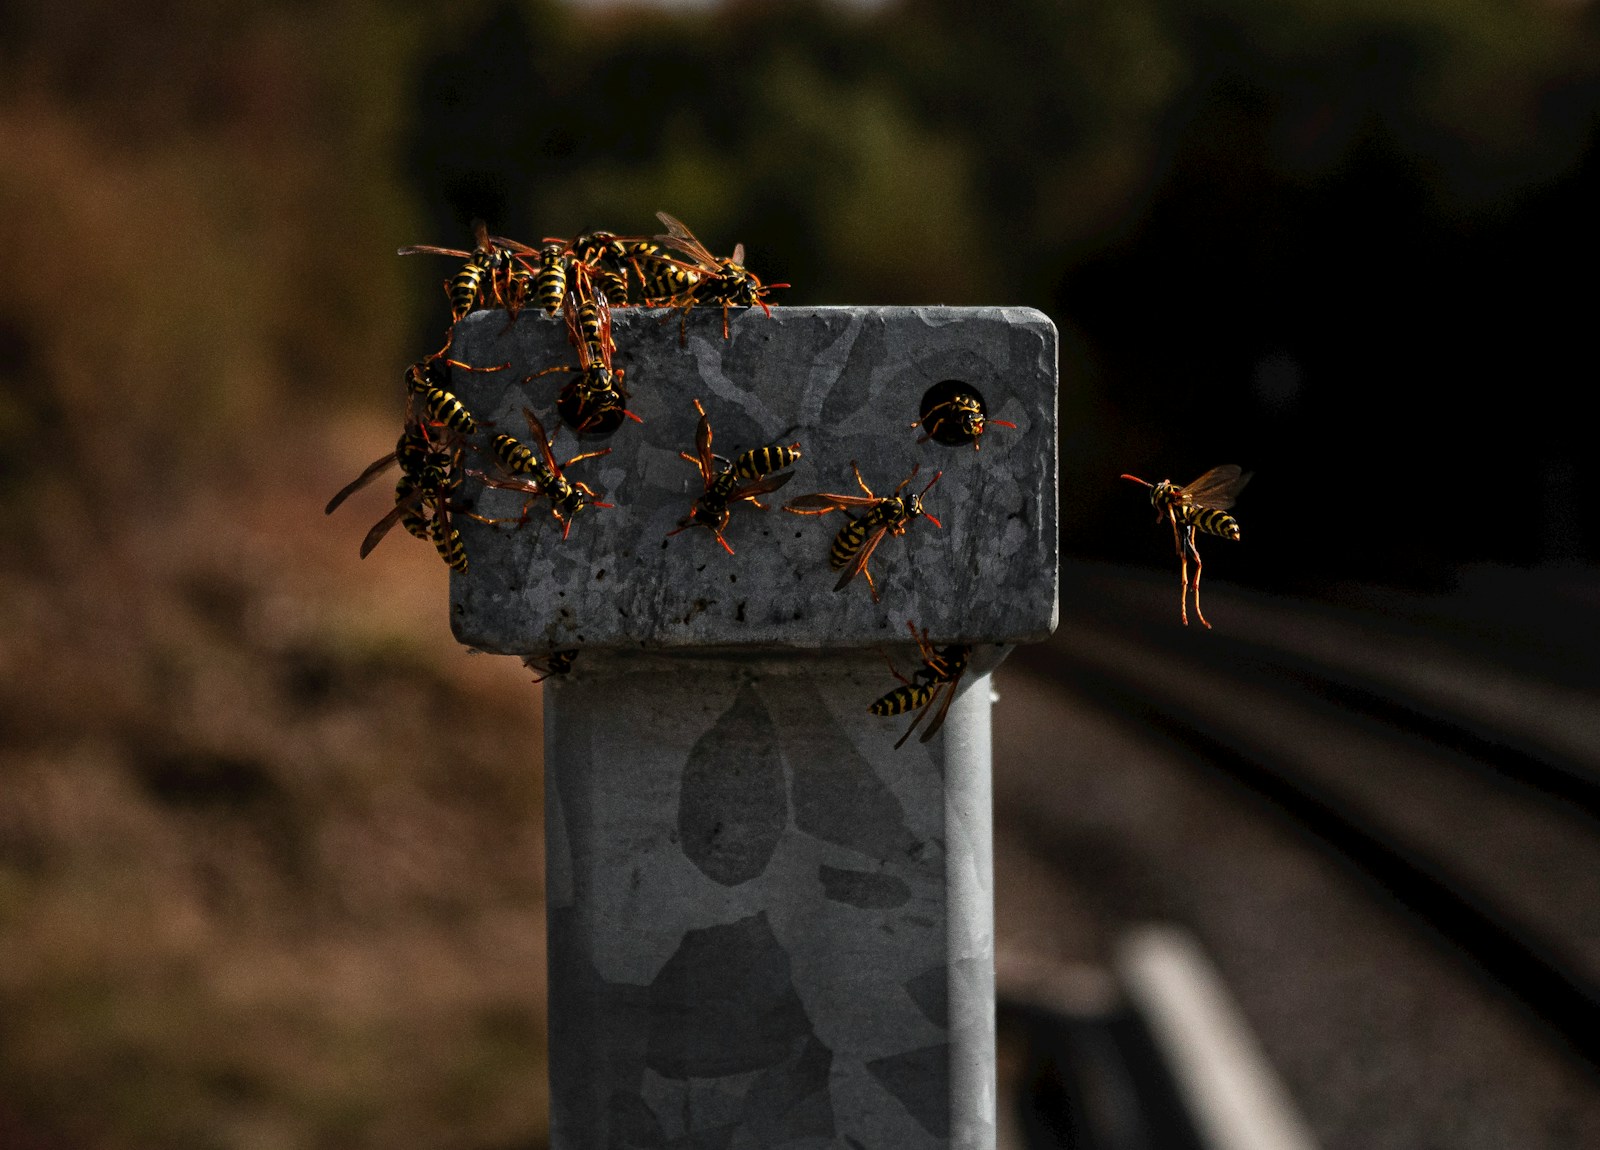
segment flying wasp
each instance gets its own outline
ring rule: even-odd
[[[742,243],[736,245],[730,258],[722,259],[715,256],[680,221],[659,210],[656,215],[668,229],[667,233],[655,237],[655,242],[676,249],[689,257],[689,267],[696,273],[695,282],[671,303],[686,309],[697,304],[721,305],[723,313],[723,336],[729,338],[728,312],[731,308],[759,306],[769,315],[771,310],[764,297],[773,289],[791,286],[785,283],[765,284],[744,266],[744,247]],[[686,328],[680,326],[680,342],[686,341]]]
[[[1196,615],[1204,626],[1211,628],[1200,609],[1199,588],[1202,565],[1196,542],[1196,532],[1214,535],[1236,541],[1241,537],[1238,522],[1226,513],[1250,477],[1236,465],[1224,465],[1209,470],[1189,484],[1179,487],[1168,480],[1152,483],[1129,474],[1119,476],[1151,488],[1151,502],[1157,511],[1158,522],[1165,520],[1171,524],[1182,580],[1180,612],[1183,623],[1188,624],[1187,608],[1189,589],[1193,589]],[[1193,562],[1193,581],[1189,577],[1189,564]]]
[[[704,482],[704,491],[696,500],[690,512],[668,536],[674,535],[694,525],[706,526],[730,555],[735,553],[723,535],[731,517],[731,504],[747,500],[758,508],[765,509],[758,497],[778,490],[793,477],[793,472],[781,471],[801,459],[801,444],[768,445],[745,451],[719,470],[715,462],[721,458],[712,453],[712,427],[700,401],[696,398],[693,403],[700,416],[696,438],[697,455],[680,452],[680,456],[697,467]]]
[[[523,412],[538,449],[531,449],[508,434],[497,435],[493,442],[494,453],[501,467],[514,478],[502,479],[477,471],[467,472],[490,487],[520,491],[528,496],[520,515],[511,519],[486,519],[476,516],[481,522],[492,523],[510,522],[525,523],[530,506],[541,496],[549,499],[553,516],[562,524],[563,541],[568,537],[573,517],[584,507],[612,508],[613,504],[601,502],[594,491],[583,482],[568,480],[563,473],[575,463],[610,453],[610,448],[580,454],[559,465],[555,461],[544,427],[533,412],[525,408]]]
[[[584,264],[571,265],[565,308],[569,339],[578,353],[578,367],[558,365],[525,377],[524,382],[555,372],[577,372],[577,378],[563,387],[557,398],[557,409],[563,422],[579,435],[605,436],[615,431],[625,417],[641,423],[641,419],[626,408],[627,394],[621,385],[625,370],[611,366],[615,344],[611,334],[611,313],[606,295],[593,289]]]
[[[963,446],[970,443],[977,450],[981,450],[981,438],[988,426],[997,425],[1015,429],[1017,425],[1010,421],[988,418],[981,398],[969,392],[957,392],[925,408],[918,422],[911,424],[912,428],[923,426],[926,432],[918,438],[917,443],[924,443],[931,439],[946,446]]]
[[[830,569],[844,571],[833,590],[842,590],[859,574],[865,573],[873,601],[878,602],[880,596],[868,564],[875,549],[886,535],[903,535],[908,524],[916,518],[925,518],[942,529],[939,519],[924,510],[922,499],[943,474],[938,471],[921,492],[905,496],[900,494],[916,475],[921,465],[916,466],[888,497],[877,497],[865,482],[854,460],[851,466],[864,497],[829,493],[817,493],[791,500],[783,509],[798,514],[822,515],[837,509],[866,508],[865,513],[849,519],[836,535],[830,551]]]
[[[934,648],[929,642],[926,627],[919,636],[915,623],[907,622],[924,664],[910,680],[901,675],[890,660],[890,671],[903,685],[878,698],[868,707],[871,714],[893,716],[915,709],[917,716],[893,747],[898,750],[927,715],[936,698],[943,698],[919,741],[926,743],[940,730],[971,654],[971,646],[953,645]]]
[[[534,249],[502,237],[489,237],[485,221],[475,219],[472,224],[476,246],[471,252],[428,245],[408,245],[398,249],[398,255],[423,254],[445,255],[469,261],[445,285],[451,303],[453,324],[478,307],[502,306],[515,313],[532,277],[525,269],[519,269],[512,257],[517,254],[537,255]]]

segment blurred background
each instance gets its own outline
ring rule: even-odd
[[[595,227],[648,235],[668,209],[720,253],[740,243],[781,304],[1027,304],[1061,329],[1063,628],[1057,642],[1002,672],[998,771],[1001,943],[1092,966],[1129,908],[1189,921],[1248,992],[1243,1003],[1326,1146],[1599,1145],[1592,1054],[1514,987],[1510,968],[1417,957],[1413,985],[1462,989],[1385,1004],[1358,995],[1346,1031],[1304,1043],[1306,1001],[1332,1002],[1260,924],[1289,922],[1307,947],[1328,874],[1327,831],[1308,877],[1223,929],[1206,898],[1298,871],[1301,846],[1238,846],[1295,805],[1257,778],[1235,834],[1220,815],[1176,832],[1158,813],[1197,802],[1137,772],[1167,759],[1277,761],[1268,743],[1193,734],[1246,688],[1220,678],[1248,664],[1263,691],[1293,662],[1329,726],[1299,731],[1289,745],[1341,746],[1422,652],[1391,741],[1417,754],[1423,713],[1452,754],[1593,767],[1600,539],[1586,485],[1593,433],[1574,406],[1586,386],[1600,182],[1600,14],[1585,0],[1081,0],[609,4],[487,0],[459,4],[11,0],[0,17],[0,606],[0,1141],[5,1150],[422,1146],[498,1150],[545,1145],[539,698],[516,661],[470,657],[449,637],[444,565],[399,533],[363,564],[355,549],[385,501],[369,495],[324,519],[328,495],[394,444],[406,364],[439,344],[449,261],[394,257],[402,243],[470,247],[470,219],[527,242]],[[1177,629],[1172,547],[1123,471],[1184,482],[1225,461],[1258,473],[1237,509],[1245,542],[1207,546],[1207,613],[1234,648]],[[1414,828],[1476,858],[1495,803],[1427,821],[1462,785],[1441,773],[1437,791],[1407,795]],[[1535,835],[1504,848],[1529,869],[1586,898],[1590,825],[1568,850]],[[1382,912],[1374,941],[1337,971],[1342,986],[1402,977],[1376,957],[1424,944]],[[1178,711],[1141,712],[1162,672],[1198,719],[1158,749],[1143,740]],[[1583,934],[1562,941],[1580,1004],[1596,966]],[[1043,789],[1060,801],[1019,839],[1006,813]],[[1493,907],[1548,905],[1512,883]],[[1229,860],[1205,891],[1195,857]],[[1547,1068],[1506,1087],[1505,1060]],[[1428,920],[1428,890],[1400,909]],[[1264,693],[1253,713],[1297,704]],[[1389,761],[1351,746],[1338,761]]]

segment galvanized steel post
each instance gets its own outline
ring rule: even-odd
[[[733,313],[727,341],[717,308],[691,313],[683,346],[677,313],[617,311],[614,335],[637,423],[596,445],[558,433],[557,459],[607,445],[613,452],[572,469],[616,507],[581,511],[567,540],[542,502],[523,526],[489,526],[458,517],[471,566],[452,580],[452,623],[460,641],[515,656],[581,648],[574,671],[547,684],[546,729],[552,1144],[557,1149],[648,1146],[994,1147],[994,1089],[989,674],[1011,644],[1043,639],[1055,627],[1057,586],[1056,331],[1045,315],[1024,308],[784,308]],[[836,593],[827,555],[843,514],[815,518],[737,504],[726,534],[733,557],[699,527],[670,537],[704,485],[680,452],[693,452],[700,398],[723,456],[772,442],[803,444],[796,477],[771,503],[818,491],[855,492],[851,461],[881,496],[920,465],[917,488],[943,469],[926,502],[944,527],[918,521],[880,547],[871,565],[883,598],[874,603],[862,578]],[[451,356],[498,372],[454,372],[451,388],[495,432],[525,437],[524,406],[536,408],[554,431],[553,396],[570,375],[523,378],[573,358],[562,323],[542,315],[481,312],[459,323]],[[934,644],[972,644],[972,662],[936,739],[892,747],[912,716],[871,716],[868,704],[897,685],[880,650],[907,676],[920,665],[906,622],[927,628]],[[991,417],[1016,423],[984,435],[982,451],[916,440],[923,396],[952,380],[981,396]],[[468,483],[462,498],[488,516],[516,516],[524,496]]]

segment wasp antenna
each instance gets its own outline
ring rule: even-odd
[[[1154,487],[1153,483],[1149,482],[1132,475],[1124,473],[1118,477],[1123,479],[1130,480],[1148,487]]]
[[[934,476],[923,490],[924,495],[939,479],[942,475],[942,469],[934,475]],[[914,470],[912,474],[916,474]]]
[[[936,517],[929,513],[924,512],[923,517],[932,523],[937,528],[942,529],[942,522]]]
[[[716,535],[718,541],[731,557],[736,553],[734,551],[719,531]]]

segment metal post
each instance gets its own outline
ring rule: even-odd
[[[640,418],[598,445],[558,435],[557,459],[608,445],[613,453],[572,468],[617,507],[580,511],[567,541],[542,502],[525,525],[492,527],[458,517],[471,566],[451,582],[456,636],[482,650],[529,656],[577,647],[583,654],[546,696],[552,1145],[558,1149],[642,1146],[994,1147],[993,968],[988,674],[1012,643],[1045,638],[1056,616],[1055,329],[1041,313],[1020,309],[784,308],[733,314],[726,342],[718,310],[692,313],[683,347],[676,314],[617,312],[616,357]],[[679,452],[694,452],[695,397],[706,407],[719,453],[799,440],[805,454],[774,504],[813,491],[854,491],[851,460],[880,496],[920,465],[917,489],[943,469],[926,502],[944,529],[920,521],[882,544],[871,565],[883,599],[874,603],[862,578],[836,593],[827,552],[845,516],[803,517],[736,504],[727,534],[733,557],[702,527],[669,537],[704,485]],[[525,405],[556,427],[552,398],[569,376],[523,377],[573,358],[561,324],[542,315],[481,313],[459,324],[452,356],[500,372],[455,372],[450,386],[472,412],[526,441]],[[893,748],[912,716],[874,717],[868,704],[897,685],[880,650],[908,677],[920,664],[906,622],[927,628],[934,644],[971,643],[974,655],[938,737]],[[995,420],[981,450],[918,442],[912,424],[928,391],[953,379],[980,394]],[[524,496],[468,486],[463,497],[484,515],[515,515]]]

